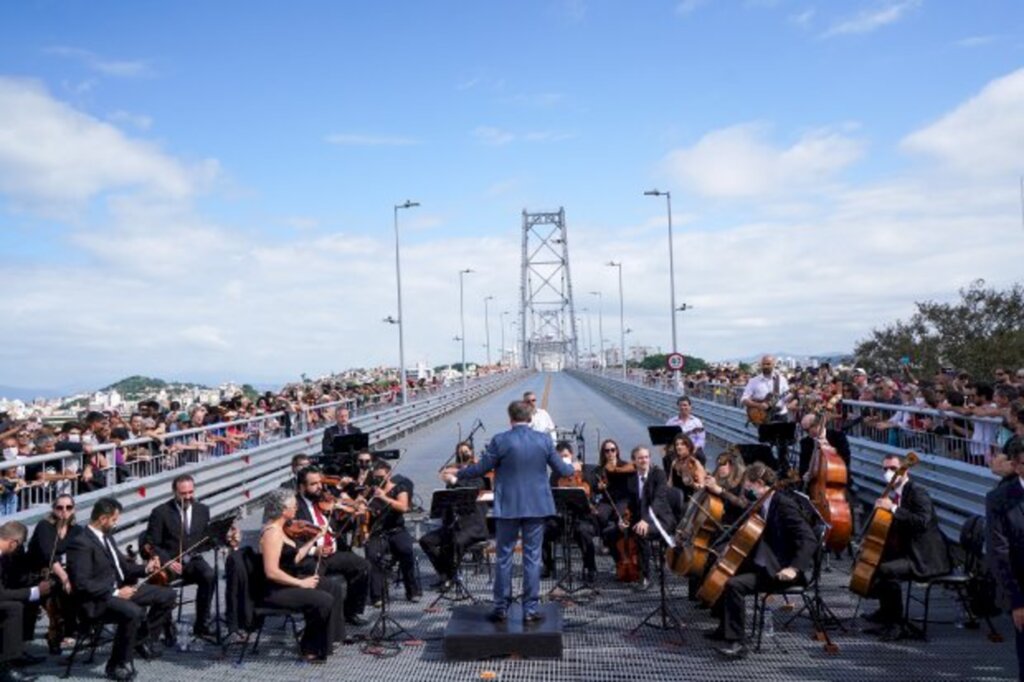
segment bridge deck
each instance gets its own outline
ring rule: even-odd
[[[620,681],[676,679],[726,680],[749,678],[768,680],[922,680],[926,679],[1015,680],[1016,668],[1011,624],[1002,616],[996,625],[1009,641],[999,644],[989,642],[982,631],[959,629],[950,624],[934,624],[930,630],[931,642],[881,643],[859,632],[861,620],[850,623],[850,633],[835,633],[839,654],[824,654],[820,644],[810,640],[808,624],[799,620],[788,632],[777,625],[777,634],[762,652],[737,663],[723,663],[700,634],[715,625],[708,615],[685,600],[685,583],[670,575],[671,601],[687,624],[682,640],[652,628],[643,628],[635,638],[625,636],[658,601],[657,589],[639,595],[613,582],[611,559],[599,555],[599,594],[590,600],[566,605],[565,655],[560,661],[506,660],[454,663],[444,662],[440,643],[449,612],[425,613],[429,598],[418,605],[399,600],[392,605],[392,615],[422,642],[405,646],[391,659],[360,653],[358,646],[346,646],[321,667],[296,664],[293,647],[276,624],[269,624],[259,653],[237,666],[209,644],[200,652],[166,652],[165,658],[153,663],[138,661],[139,680],[244,680],[315,679],[368,680],[395,679],[430,682],[480,679],[483,672],[495,672],[498,680],[595,680]],[[465,431],[476,417],[482,418],[487,430],[477,445],[506,426],[505,406],[528,388],[542,397],[548,376],[552,376],[549,409],[559,426],[585,421],[589,462],[596,458],[598,439],[612,434],[624,449],[646,441],[645,417],[606,398],[566,374],[540,375],[466,408],[450,418],[426,428],[398,444],[406,449],[399,471],[415,480],[417,491],[426,501],[437,484],[436,471],[458,441],[458,421]],[[851,618],[857,603],[845,588],[849,561],[839,563],[825,577],[824,597],[840,618]],[[76,679],[101,678],[106,651],[100,651],[93,666],[77,665]],[[487,573],[469,574],[468,585],[477,598],[488,599],[489,587]],[[953,621],[951,600],[939,594],[935,618]],[[259,524],[257,513],[245,519],[247,540],[253,538]],[[434,578],[428,561],[419,561],[425,589]],[[60,671],[52,660],[32,671],[54,676]],[[545,593],[554,581],[543,581]],[[780,625],[785,614],[776,614]]]

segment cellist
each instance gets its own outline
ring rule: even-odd
[[[811,527],[800,509],[798,502],[785,492],[769,492],[776,482],[776,474],[760,461],[746,468],[743,479],[743,491],[748,500],[755,501],[767,495],[759,512],[765,522],[765,528],[750,555],[751,561],[745,562],[746,571],[735,574],[726,581],[723,596],[716,605],[720,618],[718,629],[704,635],[709,639],[726,642],[717,652],[729,660],[743,659],[748,652],[745,642],[745,596],[796,584],[806,584],[806,574],[810,571],[817,542]]]

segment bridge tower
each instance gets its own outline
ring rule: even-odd
[[[578,366],[577,328],[569,265],[569,252],[564,207],[555,212],[529,212],[524,209],[522,216],[522,254],[519,322],[519,341],[523,366],[543,370],[557,370]]]

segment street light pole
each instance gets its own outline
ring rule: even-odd
[[[487,356],[487,363],[489,367],[491,364],[491,347],[489,331],[489,313],[488,302],[495,298],[491,295],[484,297],[485,313],[485,341]]]
[[[511,313],[508,311],[502,311],[500,314],[500,322],[501,332],[499,354],[499,366],[503,364],[505,348],[505,317]]]
[[[605,353],[604,346],[603,323],[603,296],[601,291],[591,291],[590,294],[598,297],[599,303],[598,314],[599,312],[599,344],[600,356],[599,367],[604,370],[605,366]]]
[[[466,374],[466,358],[465,351],[466,345],[465,340],[466,336],[465,331],[464,306],[464,275],[474,272],[468,268],[459,271],[460,299],[460,330],[461,352],[461,364],[462,386],[465,390],[467,381]]]
[[[671,195],[669,191],[660,191],[655,189],[644,192],[644,196],[665,196],[667,205],[670,274],[670,288],[672,343],[672,353],[678,353],[677,326],[676,313],[677,309],[675,296],[676,292],[674,273],[674,256]],[[674,383],[676,387],[680,387],[680,370],[674,370]]]
[[[622,266],[622,262],[609,261],[606,265],[610,267],[616,267],[618,270],[618,277],[620,308],[620,342],[623,380],[628,380],[625,340],[624,311],[623,292]]]
[[[401,399],[404,406],[408,401],[406,369],[404,353],[404,317],[402,303],[402,294],[400,260],[400,248],[398,214],[399,209],[407,209],[420,206],[420,203],[407,200],[402,204],[394,205],[395,256],[396,266],[398,332],[399,336],[399,370],[401,386]]]

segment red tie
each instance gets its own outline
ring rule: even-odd
[[[318,527],[325,527],[326,521],[318,506],[313,505],[314,516]],[[329,549],[333,547],[333,540],[332,535],[328,532],[324,537],[323,549]]]
[[[894,493],[893,498],[893,503],[898,507],[900,503],[900,497],[901,497],[899,493]]]

